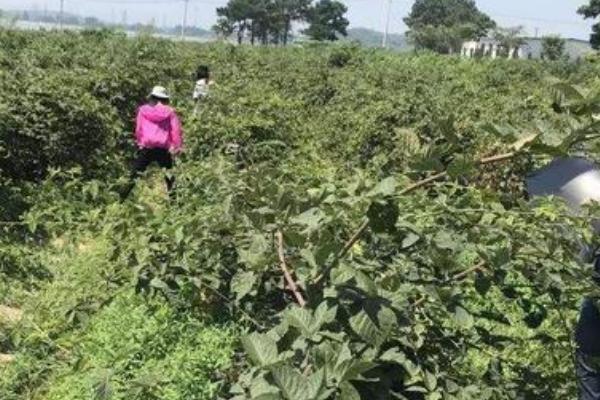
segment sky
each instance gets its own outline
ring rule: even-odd
[[[592,22],[583,20],[576,12],[579,6],[585,4],[587,0],[476,0],[478,7],[492,17],[501,26],[524,26],[527,35],[537,35],[559,34],[564,37],[588,39]],[[89,16],[95,16],[106,21],[121,22],[126,14],[128,23],[139,22],[147,23],[154,20],[157,25],[175,25],[181,23],[184,9],[184,0],[64,0],[66,12]],[[389,0],[342,0],[348,7],[348,17],[352,27],[365,27],[382,31],[385,25],[386,5]],[[215,8],[227,4],[227,0],[189,0],[189,12],[188,23],[209,29],[216,20]],[[59,10],[61,0],[0,0],[0,9],[18,9]],[[414,0],[391,0],[390,32],[401,33],[407,29],[402,20],[408,14]]]

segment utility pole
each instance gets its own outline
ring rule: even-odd
[[[385,28],[383,37],[382,46],[383,48],[387,48],[388,42],[389,28],[391,15],[392,1],[393,0],[387,0]]]
[[[59,19],[59,27],[62,31],[63,28],[64,12],[64,0],[60,0],[60,4]]]
[[[185,40],[185,35],[187,22],[188,12],[189,0],[185,0],[184,3],[184,11],[182,23],[181,32],[181,39],[182,41]]]

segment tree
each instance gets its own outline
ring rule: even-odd
[[[569,57],[566,54],[566,41],[562,38],[558,36],[547,36],[542,39],[542,58],[548,60],[555,61]]]
[[[462,45],[465,40],[469,35],[470,27],[465,25],[448,27],[444,26],[439,26],[427,25],[414,30],[408,33],[409,40],[414,44],[417,49],[426,49],[434,51],[441,54],[451,54],[459,52]]]
[[[425,48],[444,53],[452,53],[459,49],[463,41],[478,39],[486,35],[488,31],[496,26],[495,22],[487,15],[479,10],[473,0],[416,0],[408,16],[404,20],[409,29],[408,35],[414,43],[417,48]]]
[[[246,19],[250,21],[249,24],[250,41],[253,46],[258,41],[263,44],[267,44],[269,42],[269,38],[275,30],[273,25],[274,21],[273,16],[273,0],[250,0],[246,9]]]
[[[241,44],[248,28],[250,24],[248,20],[250,13],[250,0],[229,0],[226,6],[217,8],[217,14],[218,18],[217,23],[212,29],[222,34],[229,32],[237,34],[237,40],[238,44]]]
[[[308,12],[307,19],[310,25],[304,32],[312,39],[322,41],[326,40],[333,41],[338,40],[338,35],[347,36],[347,29],[349,22],[345,17],[348,8],[341,2],[334,0],[319,0]]]
[[[280,27],[278,38],[285,46],[287,44],[292,27],[292,23],[295,21],[303,21],[308,17],[310,6],[312,0],[274,0],[271,9],[272,9],[273,25]]]
[[[306,20],[310,7],[311,0],[229,0],[226,6],[217,8],[218,22],[212,29],[222,36],[226,37],[236,33],[238,43],[242,43],[245,37],[249,36],[250,41],[253,45],[258,41],[263,44],[271,43],[288,43],[293,22]]]
[[[578,13],[584,16],[585,20],[590,18],[594,19],[600,16],[600,0],[590,0],[589,4],[579,8]],[[592,26],[592,33],[590,36],[590,43],[594,49],[600,49],[600,22]]]
[[[522,36],[523,32],[523,26],[515,26],[517,27],[497,28],[494,32],[493,36],[499,45],[499,56],[509,58],[518,58],[518,49],[526,43]]]
[[[219,37],[224,39],[229,37],[235,32],[235,28],[227,18],[219,18],[216,23],[212,28],[213,32]]]

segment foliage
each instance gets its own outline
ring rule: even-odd
[[[338,35],[347,36],[347,29],[349,22],[344,16],[347,11],[347,7],[341,2],[333,0],[319,0],[309,11],[307,20],[309,27],[304,31],[308,36],[314,40],[325,41],[337,41]]]
[[[522,37],[523,29],[522,25],[516,27],[502,28],[498,28],[495,30],[493,35],[495,40],[499,43],[498,55],[508,58],[518,58],[518,49],[525,43],[525,39]]]
[[[417,0],[413,5],[410,13],[404,20],[410,30],[409,35],[417,47],[443,53],[456,52],[465,40],[478,39],[486,35],[488,31],[496,26],[495,22],[488,16],[479,10],[473,0],[454,0],[450,1],[434,0]]]
[[[552,61],[557,61],[565,58],[566,44],[565,40],[557,36],[548,36],[543,38],[542,43],[543,50],[542,51],[542,58]]]
[[[457,25],[449,27],[445,26],[440,26],[426,25],[415,30],[411,30],[408,34],[409,39],[414,45],[416,49],[427,49],[442,54],[454,54],[459,53],[464,41],[471,36],[472,29],[472,25]]]
[[[124,46],[115,47],[114,43],[122,41],[123,36],[109,31],[85,32],[80,35],[61,33],[44,40],[34,38],[28,43],[26,37],[13,31],[3,30],[0,34],[2,38],[2,99],[0,103],[1,126],[0,141],[0,173],[8,178],[38,181],[46,176],[49,169],[82,166],[88,174],[101,170],[118,148],[123,145],[122,132],[131,129],[133,108],[147,95],[147,88],[176,71],[170,63],[150,62],[143,65],[135,60],[146,58],[158,51],[166,57],[173,54],[174,46],[168,42],[156,42],[144,38],[135,42],[126,42]],[[123,71],[122,79],[115,82],[113,78],[117,71]],[[81,135],[82,131],[90,133],[84,139]]]
[[[5,33],[0,56],[2,74],[11,70],[13,59],[45,64],[51,74],[83,68],[98,84],[77,88],[96,102],[66,103],[67,116],[80,107],[110,109],[114,124],[129,129],[135,108],[159,73],[171,78],[174,103],[184,118],[186,149],[173,173],[177,176],[177,198],[169,201],[162,191],[161,177],[151,171],[129,202],[117,203],[118,163],[126,158],[125,137],[99,139],[115,146],[98,156],[98,169],[46,170],[45,179],[34,185],[17,177],[5,181],[30,207],[6,226],[0,254],[12,267],[0,270],[2,287],[15,286],[2,297],[3,303],[24,308],[26,319],[0,336],[0,352],[17,354],[15,363],[0,367],[0,397],[12,400],[31,398],[148,398],[325,399],[565,399],[576,392],[570,364],[571,328],[581,296],[592,293],[591,270],[576,259],[582,242],[594,244],[585,216],[568,215],[564,204],[548,198],[530,204],[524,200],[523,178],[553,155],[598,153],[598,64],[588,63],[560,71],[553,64],[511,60],[464,60],[425,53],[405,56],[355,46],[311,44],[282,49],[166,42],[143,37],[126,40],[110,34]],[[199,64],[210,64],[218,85],[193,117],[192,74]],[[301,309],[283,279],[282,266],[286,265],[307,305]],[[21,126],[36,126],[36,116],[24,114]],[[100,51],[98,64],[90,65],[88,54]],[[139,62],[129,71],[133,49]],[[77,139],[85,141],[91,133],[81,130]]]
[[[189,316],[179,315],[158,302],[147,304],[141,298],[130,295],[124,295],[116,298],[114,302],[98,314],[87,329],[76,349],[77,366],[74,372],[69,366],[57,371],[52,378],[46,399],[78,399],[95,392],[100,399],[102,393],[110,393],[112,399],[146,399],[150,398],[173,399],[213,399],[218,389],[216,371],[229,367],[232,359],[232,333],[227,327],[205,326]]]
[[[375,30],[364,28],[356,28],[352,27],[348,29],[348,35],[346,40],[351,41],[356,41],[367,47],[381,47],[383,40],[383,33]],[[411,46],[408,44],[406,35],[403,33],[388,33],[388,48],[400,51],[406,51],[411,50]]]
[[[258,41],[263,44],[273,43],[287,45],[293,22],[304,21],[308,18],[312,0],[230,0],[226,6],[217,8],[218,21],[213,30],[226,38],[236,32],[238,43],[242,43],[247,33],[249,33],[251,45]]]
[[[596,19],[600,14],[600,1],[596,0],[590,0],[589,4],[581,6],[578,10],[578,13],[582,15],[587,19],[591,18]],[[590,36],[590,43],[594,49],[600,49],[600,24],[594,24],[592,27],[592,33]]]

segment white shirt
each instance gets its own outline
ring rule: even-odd
[[[194,89],[193,95],[193,99],[196,100],[202,99],[206,97],[208,95],[209,91],[210,83],[206,79],[202,79],[202,80],[197,81]]]

